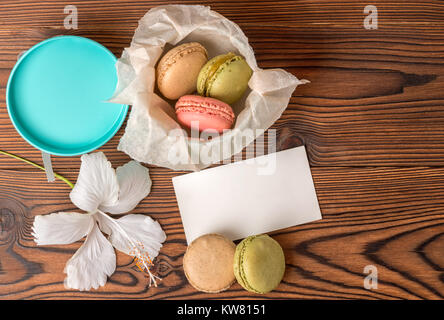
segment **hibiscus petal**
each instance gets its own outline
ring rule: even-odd
[[[89,231],[93,217],[89,214],[84,214],[73,212],[61,212],[59,213],[54,213],[46,215],[40,215],[35,217],[32,229],[33,231],[34,241],[39,245],[67,244],[75,242],[86,236]]]
[[[114,273],[116,266],[116,258],[114,250],[112,246],[100,231],[94,220],[92,223],[91,230],[84,243],[67,263],[64,272],[68,274],[65,280],[65,287],[80,290],[89,290],[92,288],[96,289],[106,284],[107,277]]]
[[[135,256],[135,246],[144,254],[145,252],[149,257],[152,261],[158,254],[163,242],[166,240],[166,236],[158,222],[153,220],[151,217],[138,214],[130,214],[118,219],[114,219],[103,214],[97,216],[101,230],[109,235],[109,240],[115,248],[131,256]]]
[[[112,206],[116,204],[118,199],[119,187],[116,174],[110,163],[107,159],[103,152],[99,152],[91,154],[86,154],[81,157],[82,162],[76,184],[70,194],[71,201],[78,207],[84,211],[93,212],[101,205],[108,206]]]
[[[152,183],[149,174],[149,170],[138,162],[136,161],[131,161],[126,164],[117,168],[116,173],[119,186],[119,195],[118,202],[112,206],[102,205],[98,208],[105,212],[116,214],[126,213],[134,209],[140,201],[148,195],[151,189]]]

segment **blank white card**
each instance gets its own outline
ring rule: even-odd
[[[304,146],[245,160],[179,176],[172,178],[187,241],[190,244],[195,238],[208,233],[219,233],[233,240],[244,238],[251,235],[265,233],[317,220],[322,218]]]

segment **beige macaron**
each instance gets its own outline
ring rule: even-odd
[[[185,274],[190,284],[199,291],[210,293],[217,293],[228,289],[235,281],[235,277],[233,268],[234,256],[236,248],[235,244],[230,240],[219,234],[206,234],[194,240],[188,247],[183,260],[183,266]]]
[[[156,74],[157,80],[157,85],[159,90],[165,98],[174,100],[184,95],[192,93],[196,90],[197,78],[201,69],[208,59],[207,51],[200,43],[194,42],[185,43],[171,49],[162,57],[157,66]]]

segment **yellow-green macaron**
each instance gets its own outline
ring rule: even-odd
[[[243,57],[230,52],[230,53],[219,55],[209,60],[200,71],[197,80],[197,90],[200,95],[207,96],[220,100],[228,104],[232,104],[241,98],[248,87],[248,82],[252,75],[252,70]]]
[[[282,279],[285,271],[285,259],[283,251],[279,243],[266,234],[247,237],[238,244],[236,248],[234,260],[234,274],[239,284],[248,291],[263,294],[267,293],[273,290],[278,286]]]

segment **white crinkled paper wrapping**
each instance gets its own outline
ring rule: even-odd
[[[138,161],[178,170],[198,170],[228,158],[239,152],[276,121],[285,109],[293,92],[298,85],[306,82],[281,69],[270,69],[264,70],[258,67],[253,51],[240,27],[208,7],[196,5],[167,5],[153,8],[140,20],[129,48],[125,48],[121,57],[117,62],[118,85],[110,102],[132,105],[131,111],[124,134],[119,143],[118,150],[125,152],[132,158]],[[156,91],[155,66],[161,55],[175,45],[194,41],[201,43],[207,50],[210,58],[230,51],[242,55],[254,72],[249,82],[249,88],[243,98],[232,106],[237,116],[233,129],[218,137],[208,140],[189,138],[176,121],[172,101],[166,102]],[[254,134],[245,134],[246,130]]]

